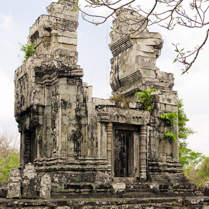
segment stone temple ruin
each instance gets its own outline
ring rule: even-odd
[[[160,33],[149,32],[144,21],[140,26],[132,23],[142,16],[128,9],[117,10],[117,16],[113,23],[110,48],[113,56],[111,62],[110,84],[114,95],[119,95],[131,101],[126,108],[113,100],[92,98],[92,87],[82,82],[83,70],[77,63],[77,41],[78,11],[71,11],[75,6],[75,0],[59,0],[57,3],[53,2],[48,8],[48,15],[41,15],[30,29],[28,44],[36,43],[36,53],[15,71],[15,115],[21,136],[21,166],[12,170],[9,178],[7,191],[4,199],[0,199],[0,208],[59,209],[82,208],[164,208],[208,208],[209,199],[183,176],[182,169],[178,159],[178,142],[165,137],[165,131],[172,131],[177,137],[178,129],[176,125],[167,126],[160,118],[160,114],[173,113],[178,114],[178,99],[177,92],[173,91],[174,79],[172,74],[160,71],[156,66],[156,60],[160,54],[163,43]],[[135,97],[135,93],[152,88],[157,89],[152,96],[153,108],[149,111],[144,108]]]

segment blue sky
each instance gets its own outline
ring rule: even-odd
[[[191,33],[180,28],[177,31],[171,32],[166,31],[158,27],[155,27],[151,30],[160,31],[164,40],[164,46],[162,50],[160,58],[158,59],[157,66],[163,71],[171,72],[175,74],[175,90],[178,90],[179,97],[183,99],[185,110],[190,120],[189,125],[196,133],[188,138],[188,142],[190,147],[195,150],[203,153],[209,156],[209,133],[208,129],[209,119],[209,70],[207,69],[209,65],[208,54],[209,49],[206,45],[196,63],[188,74],[181,76],[180,66],[172,63],[175,55],[171,43],[181,42],[186,47],[195,46],[195,41],[201,41],[201,36],[199,31],[195,31]],[[14,98],[14,93],[13,78],[15,69],[20,66],[23,60],[23,55],[20,49],[22,44],[26,43],[29,28],[40,15],[46,12],[45,7],[49,5],[51,0],[8,0],[2,2],[0,9],[0,94],[1,98],[0,107],[0,132],[4,132],[12,134],[17,132],[17,124],[15,123],[13,110]],[[111,90],[109,86],[110,61],[111,55],[108,47],[109,41],[110,23],[99,26],[95,26],[82,21],[81,20],[78,32],[79,38],[78,43],[79,63],[84,70],[84,81],[93,86],[93,90],[94,96],[108,98],[111,94]]]

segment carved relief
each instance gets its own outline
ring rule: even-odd
[[[119,87],[120,88],[119,72],[119,65],[116,58],[114,61],[112,59],[112,65],[110,75],[110,82],[111,88],[114,90],[112,91],[116,91]]]
[[[56,85],[53,90],[51,92],[51,128],[52,144],[52,150],[53,154],[57,154],[56,153],[58,149],[57,144],[57,134],[58,130],[57,130],[58,128],[56,124],[57,119],[57,115],[59,106],[59,96]]]
[[[29,95],[29,83],[28,74],[26,73],[21,77],[17,79],[19,80],[16,80],[16,88],[15,97],[16,105],[16,109],[18,112],[26,107]]]
[[[78,128],[77,130],[73,130],[71,135],[69,139],[71,141],[74,143],[74,153],[77,157],[80,156],[81,152],[81,144],[83,140],[82,134],[80,130]]]

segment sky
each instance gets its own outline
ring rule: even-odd
[[[188,126],[194,130],[195,134],[191,135],[187,140],[190,148],[209,156],[209,69],[209,61],[208,57],[209,47],[205,46],[193,67],[187,74],[181,75],[181,66],[173,63],[175,57],[174,50],[172,43],[180,43],[186,48],[194,47],[204,38],[199,31],[188,31],[178,27],[176,31],[167,31],[155,25],[150,31],[160,32],[164,40],[164,44],[161,55],[158,59],[157,64],[161,71],[172,72],[175,76],[175,84],[174,89],[178,91],[179,98],[183,99],[184,109],[189,119]],[[20,51],[21,45],[26,43],[30,27],[39,16],[46,13],[45,9],[51,2],[51,0],[8,0],[1,2],[0,13],[0,104],[0,133],[14,135],[18,132],[16,123],[14,117],[14,86],[13,82],[14,76],[14,71],[23,63],[23,53]],[[111,89],[109,85],[110,62],[111,54],[108,45],[110,43],[109,34],[111,25],[110,22],[99,26],[92,25],[80,19],[78,34],[78,47],[79,59],[78,64],[84,69],[84,81],[93,86],[93,96],[98,97],[107,98],[111,96]]]

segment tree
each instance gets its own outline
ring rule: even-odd
[[[180,100],[178,104],[178,130],[179,148],[179,160],[183,167],[194,166],[194,167],[200,163],[204,159],[204,155],[202,153],[196,152],[188,148],[186,140],[187,139],[189,135],[193,134],[194,132],[192,129],[187,127],[187,123],[189,120],[184,111],[183,106],[182,100]]]
[[[194,43],[195,47],[189,50],[185,50],[177,44],[173,44],[175,48],[175,52],[177,53],[176,58],[173,60],[183,64],[183,73],[187,72],[192,66],[196,60],[201,50],[208,40],[209,31],[208,27],[209,23],[209,18],[208,14],[209,6],[209,0],[149,0],[145,1],[135,0],[84,0],[84,4],[79,5],[78,0],[76,0],[76,8],[73,8],[73,10],[79,9],[84,19],[89,22],[97,25],[105,22],[111,18],[116,18],[118,11],[123,8],[129,8],[143,16],[143,18],[139,18],[137,22],[134,18],[134,24],[139,25],[147,24],[147,26],[157,24],[164,28],[169,30],[173,30],[177,26],[190,29],[203,29],[203,32],[201,32],[201,36],[203,37],[202,42],[198,44]],[[105,11],[104,15],[101,15],[101,10]]]
[[[0,135],[0,186],[7,181],[10,171],[12,168],[17,167],[19,166],[19,162],[20,160],[19,156],[19,152],[15,145],[12,143],[15,141],[4,135]]]
[[[187,123],[189,120],[186,115],[183,108],[183,104],[181,100],[180,99],[178,106],[178,124],[179,130],[178,134],[179,140],[179,160],[183,167],[183,171],[185,176],[189,179],[190,182],[197,185],[198,186],[202,187],[206,184],[205,183],[209,178],[209,157],[204,156],[202,153],[196,152],[188,148],[186,139],[187,139],[189,135],[194,133],[193,130],[187,127]]]

